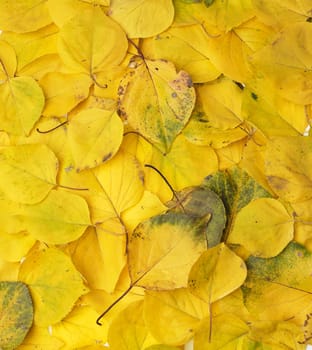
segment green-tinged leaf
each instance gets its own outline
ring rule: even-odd
[[[209,247],[212,247],[220,243],[226,222],[225,208],[222,201],[218,195],[209,189],[198,186],[199,187],[187,188],[175,194],[179,200],[178,202],[176,199],[166,204],[170,207],[174,207],[170,210],[184,212],[193,216],[201,217],[209,213],[211,216],[206,232]]]
[[[19,275],[19,279],[28,285],[34,302],[34,321],[36,325],[45,326],[52,325],[62,320],[70,311],[79,297],[87,292],[87,288],[84,285],[81,276],[75,268],[68,256],[56,248],[47,248],[43,250],[35,250],[27,256],[20,268]]]
[[[294,219],[287,211],[281,202],[272,198],[260,198],[252,201],[240,210],[236,217],[233,228],[228,237],[227,243],[242,244],[252,255],[265,258],[273,257],[279,254],[293,238],[294,234]]]
[[[248,276],[243,288],[245,304],[251,313],[259,319],[266,320],[290,320],[295,323],[302,326],[302,332],[309,329],[311,323],[305,321],[309,316],[312,311],[312,296],[311,273],[312,253],[302,246],[296,243],[291,243],[277,256],[269,259],[249,257],[246,262],[248,269]]]
[[[195,92],[191,78],[185,71],[176,72],[175,66],[170,62],[162,60],[144,60],[140,57],[136,56],[129,62],[129,69],[128,73],[123,80],[118,90],[119,98],[119,113],[124,120],[128,123],[130,127],[143,136],[163,152],[168,153],[174,140],[186,124],[191,114],[195,101]]]
[[[79,238],[90,224],[89,211],[86,201],[78,195],[60,191],[52,190],[46,198],[41,202],[35,205],[26,205],[22,207],[20,219],[32,236],[41,241],[52,244],[64,244]]]
[[[21,33],[34,31],[47,25],[51,22],[48,9],[45,1],[37,0],[21,0],[17,1],[1,0],[0,3],[0,26],[1,30],[11,31]]]
[[[240,287],[244,282],[247,275],[247,270],[244,261],[232,251],[223,243],[222,243],[217,246],[209,249],[202,254],[192,267],[189,276],[188,285],[193,294],[210,304],[211,303],[224,297]]]
[[[135,38],[142,37],[140,38],[150,37],[159,34],[169,27],[173,20],[174,16],[174,8],[171,0],[133,0],[130,2],[127,0],[115,0],[111,2],[110,12],[109,13],[112,18],[121,25],[130,38]]]
[[[9,133],[17,135],[28,135],[40,116],[44,105],[44,96],[42,90],[38,84],[33,78],[25,76],[10,79],[4,84],[0,85],[0,103],[2,107],[1,115],[0,113],[1,128]]]
[[[3,350],[14,350],[21,344],[32,325],[33,321],[33,306],[28,287],[23,282],[9,282],[1,281],[0,284],[0,348]]]
[[[123,130],[123,126],[122,122],[118,116],[114,111],[107,111],[95,108],[90,108],[79,113],[69,122],[68,129],[68,137],[70,145],[75,162],[76,167],[78,171],[95,167],[109,160],[115,155],[119,148],[122,140]]]
[[[125,57],[128,45],[125,33],[117,23],[103,13],[102,8],[96,7],[78,13],[62,26],[59,36],[59,43],[58,48],[59,54],[66,65],[73,71],[86,73],[96,80],[95,74],[100,71],[106,69],[110,66],[118,65]]]
[[[23,144],[25,145],[3,147],[0,151],[0,188],[8,198],[15,202],[31,204],[37,203],[44,199],[55,185],[58,166],[58,160],[53,152],[45,144]]]
[[[201,254],[206,250],[207,246],[205,231],[210,215],[202,218],[195,217],[182,213],[170,213],[155,216],[139,224],[132,234],[129,238],[128,247],[128,263],[132,284],[145,287],[149,289],[173,289],[181,287],[186,287],[187,283],[188,274],[193,264]]]
[[[146,350],[179,350],[179,348],[171,346],[160,344],[156,344],[158,345],[153,345],[145,349]]]
[[[264,197],[271,197],[271,195],[241,168],[237,167],[232,168],[224,171],[220,171],[206,178],[203,183],[203,186],[208,188],[216,193],[222,200],[226,210],[227,218],[227,226],[223,237],[226,239],[232,228],[237,213],[253,199]]]
[[[201,319],[207,317],[209,312],[208,304],[195,296],[186,288],[183,288],[170,291],[146,291],[144,301],[144,318],[149,330],[155,338],[161,343],[171,345],[180,345],[184,344],[193,337],[200,324]],[[165,323],[166,327],[162,327]]]

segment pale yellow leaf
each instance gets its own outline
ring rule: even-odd
[[[56,248],[47,248],[42,250],[34,250],[24,261],[20,268],[19,274],[18,278],[29,286],[34,304],[35,313],[34,316],[34,321],[36,325],[45,326],[52,325],[63,319],[70,311],[79,297],[87,292],[87,288],[83,284],[81,277],[68,256]]]
[[[126,0],[111,0],[111,4],[109,14],[112,18],[122,26],[130,38],[146,38],[160,33],[168,28],[172,23],[174,15],[174,8],[171,0],[134,0],[130,1]]]

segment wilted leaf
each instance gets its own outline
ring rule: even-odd
[[[68,140],[69,140],[77,171],[95,167],[107,161],[115,155],[118,150],[122,140],[123,128],[122,122],[115,112],[94,108],[93,108],[82,111],[73,117],[68,126]]]
[[[296,324],[303,326],[307,315],[312,312],[311,303],[312,298],[311,277],[311,264],[312,254],[302,246],[296,243],[291,243],[277,256],[269,259],[250,257],[246,262],[248,269],[248,277],[243,287],[244,297],[247,307],[258,319],[267,320],[290,320]]]
[[[10,282],[0,281],[0,311],[1,315],[0,320],[0,347],[4,350],[13,350],[22,343],[25,337],[32,325],[33,319],[33,305],[29,291],[26,285],[21,282]]]
[[[33,205],[26,205],[21,209],[20,218],[31,235],[37,239],[47,243],[56,244],[64,244],[79,238],[90,224],[89,211],[86,201],[80,196],[67,192],[52,190],[46,198],[40,203]]]
[[[110,16],[123,27],[129,38],[137,38],[139,37],[144,38],[153,36],[162,32],[169,27],[173,20],[174,14],[174,9],[171,0],[133,0],[130,2],[126,0],[112,0],[109,12]]]
[[[221,199],[225,207],[228,221],[227,222],[226,232],[224,234],[224,238],[226,239],[232,228],[233,223],[237,213],[253,199],[264,197],[272,197],[269,193],[242,169],[238,167],[234,167],[225,171],[220,171],[207,177],[204,181],[202,185],[214,191]]]
[[[201,217],[209,213],[211,216],[206,232],[207,239],[209,247],[212,247],[220,243],[226,222],[225,208],[222,201],[215,192],[199,186],[192,188],[188,188],[176,193],[179,202],[175,199],[167,204],[169,207],[173,206],[173,210],[187,213],[192,216]]]
[[[72,71],[90,74],[92,78],[96,79],[95,74],[100,71],[107,69],[108,66],[117,65],[122,61],[126,53],[128,45],[125,34],[119,25],[104,14],[100,8],[95,7],[77,14],[62,26],[59,39],[59,53],[63,61]]]
[[[41,114],[44,104],[44,95],[38,83],[32,77],[17,77],[9,80],[0,86],[0,103],[3,109],[0,118],[2,128],[9,133],[17,135],[25,134],[28,135]]]
[[[52,325],[62,320],[70,311],[79,297],[87,292],[87,288],[83,284],[81,276],[75,268],[68,256],[56,248],[47,248],[43,250],[35,250],[27,256],[20,268],[19,275],[19,279],[28,285],[34,302],[34,320],[36,325],[45,326]]]
[[[173,289],[186,286],[187,282],[188,274],[193,264],[201,254],[201,253],[207,249],[207,244],[205,232],[209,217],[209,213],[206,217],[200,218],[181,213],[170,213],[155,216],[139,224],[130,237],[127,248],[128,252],[128,265],[132,283],[150,289]]]
[[[181,131],[187,122],[191,114],[195,101],[195,93],[191,78],[188,73],[181,71],[177,73],[174,65],[170,62],[159,60],[144,60],[140,57],[135,56],[131,61],[129,65],[129,71],[119,88],[119,112],[122,118],[136,131],[145,137],[153,144],[163,152],[167,153],[170,149],[173,142],[176,137]]]
[[[202,319],[208,316],[208,304],[191,294],[188,289],[183,288],[170,291],[146,291],[144,301],[144,318],[149,330],[156,339],[161,343],[171,345],[181,345],[185,343],[194,336],[196,330],[199,326]]]
[[[228,237],[227,243],[241,244],[254,256],[266,258],[272,257],[278,255],[287,245],[293,238],[294,234],[294,219],[287,211],[280,201],[271,198],[260,198],[252,201],[239,211],[235,219],[233,228]]]
[[[0,26],[2,30],[11,31],[21,33],[34,31],[47,25],[51,22],[46,2],[39,0],[24,0],[16,1],[0,0]]]
[[[267,144],[265,158],[265,174],[270,185],[277,194],[284,199],[291,202],[298,202],[310,199],[312,196],[312,175],[310,163],[312,165],[312,143],[310,138],[304,138],[300,136],[296,137],[286,136],[288,137],[279,137],[271,138]]]
[[[45,96],[45,106],[42,114],[45,116],[63,116],[82,101],[88,97],[89,93],[89,88],[92,81],[86,74],[65,74],[57,72],[46,73],[40,81],[40,85]]]
[[[243,260],[232,251],[223,243],[209,249],[202,254],[192,267],[189,275],[188,284],[191,291],[195,295],[208,303],[212,303],[217,300],[220,299],[234,291],[242,285],[247,275],[247,270]]]
[[[46,146],[42,144],[26,144],[18,146],[11,146],[0,149],[0,187],[7,197],[12,200],[17,202],[31,204],[37,203],[44,199],[51,190],[56,184],[56,176],[58,168],[58,160],[52,151]]]

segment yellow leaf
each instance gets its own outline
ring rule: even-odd
[[[77,170],[78,171],[95,167],[111,159],[117,152],[121,143],[123,134],[123,123],[115,112],[102,110],[97,108],[92,108],[82,111],[73,117],[68,126],[68,137]]]
[[[0,40],[0,84],[1,84],[9,79],[9,78],[14,76],[16,69],[17,65],[17,61],[15,51],[12,46],[7,43],[6,41]]]
[[[86,74],[65,74],[57,72],[51,72],[43,76],[39,83],[45,96],[45,106],[42,114],[45,116],[60,116],[64,115],[82,101],[88,97],[89,93],[89,88],[92,81]]]
[[[5,32],[1,34],[4,40],[8,42],[14,49],[16,53],[17,59],[17,69],[20,76],[22,72],[25,72],[28,66],[37,62],[45,56],[48,55],[56,54],[57,48],[56,44],[58,32],[58,28],[53,24],[52,24],[37,31],[33,32],[20,34],[11,32]],[[47,67],[48,65],[46,61]],[[51,65],[51,61],[49,64]]]
[[[129,64],[129,71],[122,82],[119,88],[119,113],[126,122],[129,123],[130,127],[145,137],[158,148],[163,152],[168,153],[174,140],[186,124],[191,114],[195,101],[195,93],[192,81],[188,73],[181,71],[177,74],[175,67],[171,62],[159,60],[144,60],[136,55]]]
[[[202,326],[196,333],[194,339],[194,348],[204,350],[227,350],[240,349],[239,345],[245,336],[247,336],[249,332],[249,328],[246,323],[235,315],[226,313],[212,319],[212,324],[209,318],[202,322]]]
[[[158,342],[170,345],[181,345],[185,343],[193,337],[200,323],[201,319],[208,316],[208,304],[200,300],[190,293],[188,289],[183,288],[170,291],[147,291],[144,300],[144,318],[149,330]]]
[[[16,281],[17,279],[18,274],[20,266],[20,262],[9,262],[5,261],[0,258],[0,279],[3,281]]]
[[[218,300],[231,293],[242,285],[247,275],[247,270],[243,260],[227,247],[224,243],[220,243],[220,244],[204,252],[194,264],[189,274],[188,285],[193,294],[210,304],[217,300]]]
[[[141,50],[146,58],[153,59],[165,59],[174,63],[178,70],[183,70],[189,73],[194,83],[201,83],[214,80],[220,75],[220,73],[209,60],[209,52],[207,49],[207,35],[201,25],[193,25],[192,26],[172,27],[167,31],[156,36],[143,41]]]
[[[78,0],[47,0],[47,4],[51,17],[53,21],[58,27],[62,27],[65,23],[77,14],[82,13],[87,10],[91,8],[87,1],[82,2]],[[94,1],[91,2],[94,3]]]
[[[300,22],[304,22],[310,17],[312,8],[310,0],[277,0],[273,1],[267,0],[254,0],[253,2],[256,14],[259,19],[265,23],[278,29],[287,26],[292,23]]]
[[[201,254],[201,253],[207,249],[207,244],[205,232],[210,215],[202,218],[198,218],[182,213],[168,213],[156,216],[139,224],[132,234],[129,238],[127,247],[128,253],[128,264],[132,285],[142,286],[149,289],[173,289],[187,286],[188,274],[193,264]]]
[[[111,324],[109,330],[108,335],[108,339],[109,347],[113,350],[141,350],[142,348],[148,333],[146,326],[144,322],[143,313],[143,301],[138,301],[132,303],[115,318]]]
[[[3,108],[3,112],[0,117],[2,128],[9,133],[20,135],[24,134],[28,135],[36,122],[40,117],[44,104],[44,96],[40,87],[35,80],[30,77],[17,77],[11,79],[4,84],[0,85],[0,102]]]
[[[280,32],[279,36],[272,43],[253,55],[252,61],[255,66],[255,70],[260,71],[271,80],[281,96],[297,104],[310,104],[312,101],[312,88],[310,83],[312,75],[311,69],[312,51],[312,45],[309,39],[312,34],[312,29],[310,23],[304,22],[290,25]]]
[[[244,82],[248,79],[250,75],[249,60],[249,55],[251,55],[252,51],[246,43],[236,33],[234,29],[224,34],[222,34],[216,37],[210,38],[210,40],[207,49],[209,50],[210,54],[209,58],[216,68],[229,78],[239,82]]]
[[[112,261],[108,264],[104,264],[103,261],[101,246],[100,244],[101,236],[97,234],[94,228],[90,227],[86,231],[78,240],[73,242],[67,247],[72,260],[78,270],[88,282],[88,286],[93,289],[100,289],[108,292],[112,292],[116,284],[116,280],[120,274],[120,265],[124,265],[125,261],[121,264],[116,261],[116,256],[120,256],[116,250],[112,250],[115,255],[115,262]],[[104,257],[106,258],[106,249],[109,253],[110,248],[116,249],[116,247],[103,246]],[[91,260],[93,264],[89,264]],[[120,240],[123,237],[119,237]]]
[[[53,152],[47,146],[40,144],[25,145],[4,147],[0,151],[0,187],[7,197],[13,201],[31,204],[37,203],[44,199],[50,191],[55,185],[58,165],[58,161]]]
[[[174,16],[174,9],[171,0],[133,0],[130,2],[126,0],[112,0],[109,12],[110,16],[123,27],[129,38],[144,38],[156,35],[167,29],[172,23]]]
[[[298,202],[310,199],[312,196],[312,172],[310,164],[312,164],[312,143],[310,138],[300,137],[302,136],[294,137],[286,136],[288,137],[279,137],[271,138],[267,144],[265,156],[265,174],[270,185],[274,192],[284,199],[291,202]]]
[[[222,32],[226,32],[246,21],[254,16],[252,1],[248,0],[230,0],[225,4],[221,1],[213,1],[210,6],[206,6],[205,2],[201,1],[193,1],[193,3],[188,3],[188,1],[182,0],[174,0],[175,9],[176,13],[175,17],[175,21],[180,25],[199,23],[203,26],[210,36],[218,35]]]
[[[125,211],[122,215],[122,219],[126,227],[128,232],[132,232],[139,223],[151,217],[161,213],[168,209],[160,200],[156,195],[148,191],[144,191],[143,195],[139,202],[134,206]]]
[[[267,258],[275,256],[279,254],[293,238],[294,232],[294,224],[292,216],[287,211],[280,201],[270,198],[260,198],[252,201],[239,211],[235,220],[233,228],[230,234],[229,234],[227,242],[243,245],[252,255]]]
[[[60,340],[49,333],[48,327],[42,327],[34,325],[33,325],[22,344],[19,346],[18,350],[27,350],[32,349],[35,347],[39,348],[37,349],[52,350],[58,350],[62,348],[64,349],[63,347],[64,343]]]
[[[12,1],[2,0],[0,3],[0,26],[2,30],[11,31],[21,33],[34,31],[47,25],[51,22],[47,5],[45,1],[37,0],[26,0]]]
[[[168,154],[164,155],[140,137],[132,135],[128,135],[123,146],[127,151],[131,150],[131,152],[135,154],[142,164],[150,163],[164,175],[175,190],[180,190],[186,187],[199,185],[202,181],[204,177],[216,171],[218,167],[218,160],[216,154],[212,148],[207,146],[197,146],[191,143],[182,135],[178,135],[172,146],[171,150]],[[145,168],[145,187],[150,191],[157,194],[160,199],[164,202],[172,199],[172,191],[160,176],[153,169]],[[210,160],[204,162],[203,159]],[[196,172],[191,170],[196,168]]]
[[[122,219],[122,212],[128,209],[137,203],[140,199],[143,193],[143,180],[140,166],[136,159],[130,155],[124,152],[120,152],[109,162],[93,170],[93,178],[99,186],[90,191],[90,195],[86,194],[91,214],[91,219],[97,230],[97,238],[103,264],[102,271],[103,275],[101,279],[105,285],[105,290],[110,292],[114,290],[120,274],[126,262],[126,257],[125,253],[126,249],[126,236],[127,232]]]
[[[3,259],[10,262],[19,261],[25,256],[37,240],[33,236],[26,232],[22,232],[11,234],[4,232],[0,232],[0,253],[1,259]]]
[[[93,310],[90,306],[82,306],[78,305],[60,322],[52,326],[51,331],[54,336],[63,342],[68,349],[73,348],[77,349],[84,346],[95,344],[102,345],[106,343],[107,339],[107,324],[103,324],[101,328],[93,321],[98,317],[97,312]]]
[[[36,325],[45,326],[52,325],[63,319],[70,311],[79,297],[88,291],[84,286],[80,275],[71,262],[69,257],[59,250],[55,248],[45,248],[47,249],[34,251],[26,257],[20,268],[19,275],[19,279],[29,286],[34,304],[34,321]]]
[[[118,65],[123,59],[126,53],[128,45],[125,34],[118,24],[104,14],[100,8],[96,7],[79,13],[64,24],[60,31],[59,37],[58,50],[61,57],[64,62],[72,71],[90,74],[91,78],[96,73],[107,68],[107,66]]]
[[[77,195],[66,192],[52,190],[42,202],[34,205],[24,205],[21,211],[21,219],[25,226],[32,236],[41,241],[53,244],[64,244],[79,238],[90,224],[88,205],[84,199]]]

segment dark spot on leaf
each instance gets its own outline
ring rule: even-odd
[[[155,67],[155,70],[158,71],[160,69],[157,67]]]
[[[109,153],[102,158],[102,161],[103,163],[110,159],[112,157],[112,153],[111,152]]]
[[[242,90],[244,90],[244,85],[239,82],[235,81],[233,82]]]
[[[117,94],[120,96],[124,94],[124,88],[121,86],[119,86],[118,89]]]
[[[312,23],[312,17],[308,17],[306,20],[306,22]]]
[[[254,93],[252,91],[251,96],[254,100],[257,100],[258,98],[258,96]]]
[[[176,98],[178,96],[176,92],[174,92],[170,95],[174,98]]]

